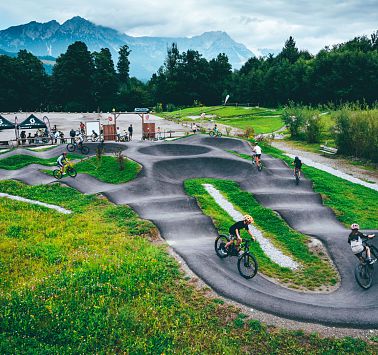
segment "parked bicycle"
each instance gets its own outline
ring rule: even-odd
[[[224,246],[230,241],[232,236],[221,235],[216,238],[215,243],[215,250],[217,255],[221,258],[225,258],[229,256],[238,256],[237,266],[239,272],[241,276],[247,279],[253,278],[256,274],[258,270],[258,264],[255,257],[249,249],[249,246],[252,240],[243,240],[239,248],[233,243],[227,248]]]
[[[53,176],[57,179],[61,179],[66,173],[71,177],[76,177],[77,173],[76,169],[73,166],[72,162],[68,160],[67,159],[67,163],[64,165],[63,169],[57,169],[53,171]]]
[[[355,278],[357,282],[362,288],[367,289],[371,287],[373,282],[374,268],[374,264],[370,264],[367,260],[367,255],[365,250],[360,258],[360,262],[355,268]],[[378,250],[375,246],[371,244],[370,240],[365,240],[367,241],[363,241],[363,245],[369,247],[371,255],[378,259]]]
[[[258,171],[262,171],[263,167],[263,165],[264,167],[261,157],[257,163],[256,159],[256,155],[254,153],[252,156],[252,165],[256,165],[258,170]]]
[[[222,133],[220,131],[216,130],[212,130],[209,132],[209,136],[212,137],[220,137],[218,138],[222,137]]]
[[[67,144],[67,149],[69,152],[73,152],[77,150],[80,150],[81,153],[87,155],[89,152],[89,148],[81,143],[73,142],[75,143],[71,143]]]

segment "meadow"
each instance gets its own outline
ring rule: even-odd
[[[61,354],[92,353],[168,354],[179,353],[191,354],[206,353],[276,353],[317,354],[335,354],[351,352],[358,354],[374,354],[378,349],[376,345],[348,337],[340,339],[322,338],[315,333],[307,334],[301,331],[288,331],[263,324],[210,294],[206,288],[199,289],[180,271],[179,264],[169,255],[166,244],[161,242],[157,235],[157,230],[150,222],[141,220],[128,206],[115,206],[99,196],[81,194],[75,190],[58,184],[31,187],[15,181],[1,181],[0,192],[11,193],[15,191],[20,196],[62,206],[74,212],[68,216],[42,207],[0,198],[0,231],[0,353],[57,353]]]

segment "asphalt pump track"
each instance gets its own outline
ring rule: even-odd
[[[150,220],[156,225],[167,242],[185,261],[192,271],[220,295],[250,307],[286,318],[307,322],[336,326],[373,329],[378,327],[378,277],[376,272],[373,286],[367,291],[361,289],[354,280],[354,270],[357,260],[351,253],[347,238],[349,232],[336,218],[332,210],[322,204],[322,198],[312,190],[312,182],[304,178],[296,185],[290,168],[280,160],[263,154],[264,168],[261,173],[248,161],[226,151],[231,150],[250,155],[250,148],[245,141],[227,138],[214,138],[198,135],[167,143],[147,142],[112,143],[104,145],[107,152],[113,149],[123,149],[128,157],[140,163],[144,167],[137,178],[129,183],[116,185],[103,183],[86,174],[80,174],[74,179],[67,177],[59,181],[87,194],[102,193],[115,204],[129,204],[142,218]],[[193,198],[186,195],[183,186],[184,180],[192,178],[214,178],[229,179],[239,183],[242,189],[251,192],[261,204],[277,212],[293,229],[321,240],[337,268],[341,279],[340,288],[329,293],[300,292],[283,287],[258,274],[251,280],[244,279],[238,273],[235,260],[221,259],[216,256],[213,243],[218,234],[210,218],[204,215]],[[55,178],[38,171],[47,167],[33,164],[21,169],[13,171],[0,169],[0,179],[16,179],[32,185],[55,183]],[[46,158],[55,157],[65,150],[65,145],[42,152],[16,150],[3,154],[1,158],[16,154],[25,154]],[[90,154],[94,154],[97,144],[91,144]]]

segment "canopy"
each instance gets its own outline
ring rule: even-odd
[[[18,129],[34,129],[45,128],[47,127],[45,123],[32,114],[27,118],[24,121],[18,125]]]
[[[15,124],[11,122],[2,116],[0,114],[0,130],[9,129],[13,129],[15,128]]]

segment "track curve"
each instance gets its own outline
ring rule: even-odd
[[[378,279],[370,290],[364,292],[354,281],[353,269],[356,262],[346,242],[349,231],[339,223],[331,210],[323,205],[320,196],[312,190],[312,182],[303,178],[300,185],[296,186],[290,169],[280,160],[263,155],[265,168],[260,174],[247,161],[224,151],[230,149],[247,154],[251,151],[249,147],[244,141],[227,138],[213,138],[201,136],[192,136],[173,143],[130,142],[126,144],[112,144],[112,149],[127,149],[127,156],[143,165],[143,169],[137,179],[126,184],[114,185],[102,183],[86,175],[81,175],[74,179],[65,178],[61,181],[85,193],[101,192],[113,202],[119,204],[128,204],[142,217],[153,221],[165,239],[186,262],[191,269],[217,292],[245,305],[284,317],[309,322],[348,327],[378,328]],[[195,200],[184,193],[183,180],[194,177],[210,177],[231,179],[239,183],[244,190],[252,192],[260,203],[278,212],[292,228],[322,240],[336,265],[341,277],[341,285],[335,292],[324,294],[299,292],[282,287],[258,275],[252,280],[245,280],[240,277],[233,261],[226,259],[221,260],[214,253],[213,244],[217,233],[210,218],[203,215]],[[38,166],[32,165],[15,172],[0,170],[0,179],[12,178],[21,180],[29,184],[42,184],[54,182],[53,178],[37,171]],[[95,151],[95,144],[90,151]]]

